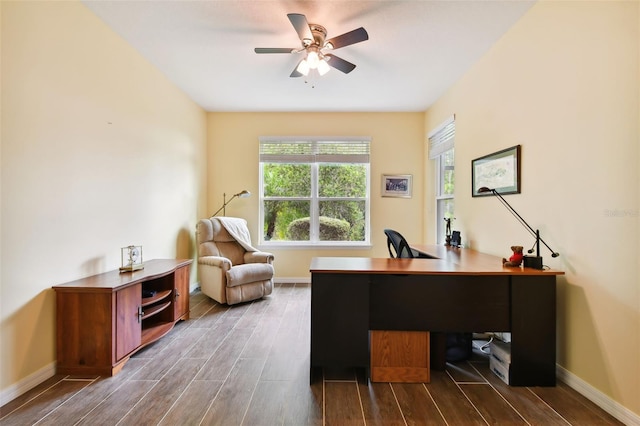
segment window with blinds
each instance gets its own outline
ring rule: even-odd
[[[369,192],[370,138],[265,138],[260,138],[260,220],[263,225],[260,244],[287,245],[369,245]]]
[[[452,116],[428,134],[429,146],[429,158],[435,161],[436,171],[436,195],[435,199],[436,209],[436,234],[437,242],[441,243],[445,241],[446,233],[446,224],[445,219],[453,219],[454,215],[455,167],[454,168],[455,153],[454,149],[455,133],[455,116]]]

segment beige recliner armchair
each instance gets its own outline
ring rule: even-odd
[[[230,305],[261,298],[272,293],[274,272],[273,263],[274,258],[273,254],[259,251],[251,246],[251,239],[246,220],[240,218],[222,217],[214,217],[199,220],[196,233],[198,249],[198,268],[201,290],[204,294],[220,303],[226,303]]]

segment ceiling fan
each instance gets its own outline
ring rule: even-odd
[[[327,32],[323,26],[316,24],[309,24],[304,14],[291,13],[287,15],[298,35],[302,44],[302,48],[254,48],[255,53],[260,54],[285,53],[305,53],[305,57],[297,64],[290,77],[296,77],[307,76],[312,69],[316,69],[320,75],[326,74],[332,67],[346,74],[354,70],[356,65],[332,54],[325,52],[368,40],[368,32],[361,27],[330,39],[326,40]]]

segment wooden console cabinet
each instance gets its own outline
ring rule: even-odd
[[[131,272],[110,271],[53,287],[56,292],[56,330],[57,374],[81,374],[114,375],[121,369],[130,356],[143,347],[159,339],[170,331],[177,321],[189,318],[189,280],[191,260],[156,259],[144,262],[144,269]]]

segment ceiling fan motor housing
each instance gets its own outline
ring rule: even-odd
[[[309,24],[310,29],[313,37],[314,38],[313,43],[309,40],[305,39],[304,42],[305,48],[312,44],[316,45],[320,48],[323,48],[327,34],[326,30],[323,26],[316,24]]]

